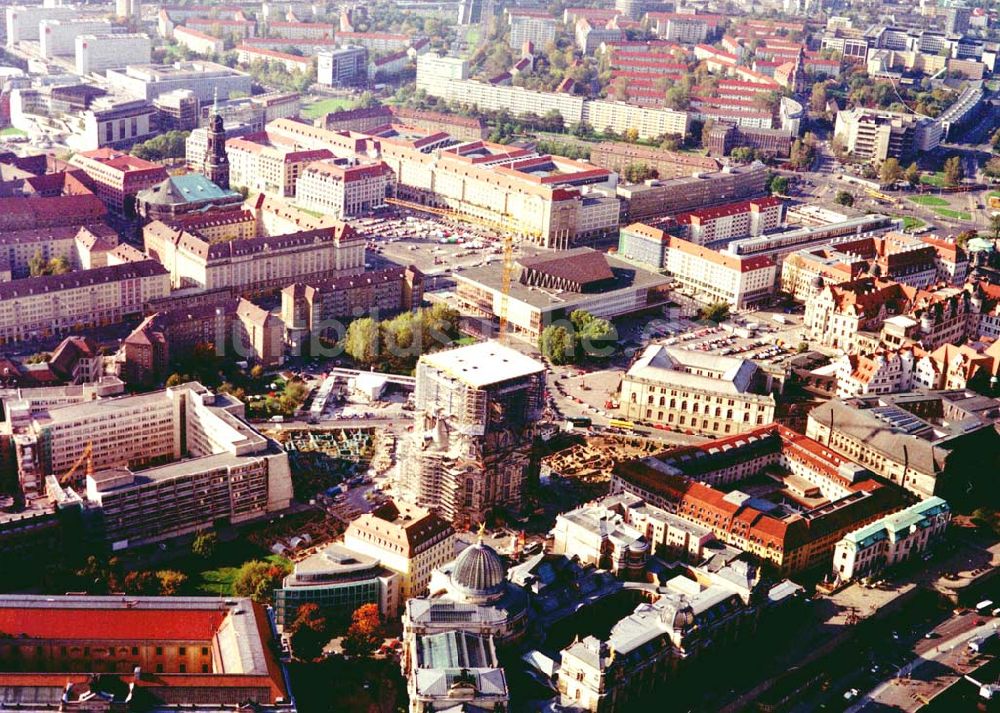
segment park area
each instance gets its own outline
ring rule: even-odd
[[[948,200],[937,196],[925,195],[907,198],[910,202],[928,208],[941,217],[956,220],[969,221],[972,217],[970,213],[966,211],[956,210],[952,209]]]
[[[334,97],[320,100],[306,106],[302,109],[301,114],[304,118],[311,119],[317,119],[323,117],[325,114],[347,109],[351,109],[355,107],[356,103],[353,99],[346,97]]]

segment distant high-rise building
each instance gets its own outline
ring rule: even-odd
[[[223,119],[220,113],[216,102],[210,121],[208,129],[208,141],[205,165],[205,170],[209,180],[221,188],[229,189],[229,162],[226,150],[226,137]]]
[[[963,6],[952,6],[947,9],[945,23],[945,29],[948,34],[963,34],[968,31],[972,12],[971,8]]]
[[[429,509],[458,525],[483,521],[487,513],[498,507],[518,508],[529,469],[535,421],[541,416],[545,383],[543,364],[495,341],[491,341],[422,356],[416,369],[416,427],[402,445],[399,491],[401,499]]]
[[[132,20],[138,20],[141,15],[141,0],[116,0],[115,5],[117,18]]]

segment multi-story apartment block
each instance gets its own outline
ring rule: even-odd
[[[344,545],[351,550],[378,559],[386,567],[400,575],[400,601],[426,594],[432,571],[452,561],[455,553],[455,532],[451,524],[432,512],[422,508],[388,502],[371,513],[361,515],[349,524],[344,534]]]
[[[868,277],[835,285],[827,285],[814,297],[809,299],[806,304],[804,320],[809,339],[822,345],[841,349],[848,353],[856,351],[860,332],[876,333],[890,316],[904,314],[908,299],[900,284]]]
[[[98,34],[109,34],[113,28],[108,20],[85,18],[70,18],[42,20],[39,24],[39,46],[42,57],[49,59],[64,56],[74,56],[76,48],[76,38],[81,35]]]
[[[149,63],[151,58],[151,40],[147,35],[139,33],[125,34],[85,34],[77,36],[75,40],[75,65],[77,74],[86,75],[96,72],[102,72],[108,68],[124,66],[128,64],[140,64]]]
[[[191,17],[186,19],[184,24],[187,28],[237,41],[250,37],[256,37],[256,24],[253,20],[239,19],[227,19],[216,17]]]
[[[352,86],[367,81],[368,49],[358,46],[348,46],[338,49],[317,53],[317,82],[327,86]]]
[[[336,31],[336,27],[330,24],[320,23],[290,22],[269,22],[267,26],[269,34],[276,37],[293,40],[328,39],[334,38]]]
[[[523,47],[525,42],[531,42],[535,47],[542,49],[555,40],[559,26],[559,21],[545,10],[516,9],[512,8],[506,11],[510,27],[509,43],[510,47],[518,51]]]
[[[45,20],[73,20],[81,17],[81,10],[75,7],[61,6],[50,6],[42,4],[29,6],[19,5],[5,7],[6,45],[13,48],[17,43],[24,41],[40,41],[40,23]],[[100,19],[94,16],[94,20]]]
[[[833,400],[812,409],[808,418],[806,434],[826,447],[867,467],[878,475],[923,497],[948,493],[968,497],[970,493],[986,492],[994,485],[982,479],[990,474],[992,465],[988,465],[996,452],[998,437],[992,422],[1000,413],[1000,403],[968,391],[917,391],[903,394],[863,396],[842,400]]]
[[[244,45],[240,45],[237,49],[237,56],[239,63],[247,65],[257,62],[262,62],[281,66],[290,73],[296,72],[308,74],[313,66],[313,59],[285,52]]]
[[[657,178],[662,180],[680,177],[688,177],[697,172],[717,172],[721,165],[713,158],[684,153],[651,148],[622,142],[603,142],[591,147],[590,162],[597,166],[621,173],[629,166],[635,164],[644,165],[656,172]]]
[[[295,196],[297,204],[307,209],[318,211],[338,219],[357,216],[383,206],[385,199],[394,193],[395,175],[385,162],[362,164],[339,161],[317,161],[310,164],[303,170],[297,183]]]
[[[422,302],[424,276],[415,266],[405,268],[397,267],[365,272],[360,274],[305,282],[297,281],[282,289],[281,314],[285,329],[285,342],[294,354],[310,353],[305,349],[317,343],[320,337],[327,337],[347,320],[359,314],[386,316],[414,309]]]
[[[624,375],[621,384],[619,412],[623,418],[693,433],[715,435],[743,433],[773,421],[775,400],[769,393],[769,378],[751,361],[733,357],[725,357],[677,348],[650,345]]]
[[[651,138],[667,134],[681,136],[687,133],[689,116],[686,112],[662,108],[639,106],[623,102],[593,99],[560,92],[545,92],[468,79],[468,62],[459,58],[438,56],[430,53],[418,57],[416,86],[432,96],[475,105],[482,109],[494,111],[506,110],[515,115],[530,113],[541,115],[557,110],[567,124],[587,123],[598,131],[612,130],[620,134],[633,128],[638,131],[640,138]]]
[[[336,37],[337,43],[343,46],[349,45],[364,48],[370,53],[393,53],[408,48],[414,41],[409,35],[399,33],[363,32],[337,32]]]
[[[413,432],[403,441],[397,494],[402,500],[427,508],[455,523],[481,522],[494,507],[518,507],[528,473],[535,421],[539,418],[543,404],[545,365],[497,342],[490,341],[421,356],[417,368],[415,404],[417,422]]]
[[[848,534],[836,544],[832,572],[839,582],[849,582],[857,578],[876,575],[886,568],[918,557],[943,539],[951,518],[951,510],[945,500],[933,496]]]
[[[671,235],[661,229],[639,223],[621,229],[618,252],[621,257],[664,271],[674,277],[685,286],[710,300],[727,302],[738,310],[768,301],[774,293],[776,267],[773,260],[766,256],[737,256],[711,249]]]
[[[169,274],[157,261],[149,259],[122,264],[115,264],[58,275],[39,276],[0,284],[0,343],[8,343],[119,323],[129,317],[141,315],[149,301],[167,296],[170,291]]]
[[[611,492],[631,494],[681,517],[711,529],[716,538],[774,566],[787,575],[820,566],[829,567],[835,545],[844,535],[897,509],[902,502],[898,490],[871,479],[867,471],[816,442],[781,426],[769,425],[747,433],[716,440],[704,445],[680,448],[655,457],[616,464],[612,477]],[[738,488],[740,482],[764,472],[782,474],[785,484],[781,495],[800,502],[794,511],[760,502]]]
[[[759,236],[780,226],[784,217],[784,203],[779,197],[771,196],[763,198],[701,209],[674,216],[673,221],[677,227],[675,231],[680,236],[698,245]]]
[[[214,35],[189,27],[180,26],[175,28],[173,32],[173,38],[180,45],[197,54],[206,55],[219,54],[224,51],[224,40]]]
[[[169,178],[163,166],[111,149],[103,148],[99,150],[75,153],[69,163],[86,173],[95,186],[95,192],[106,204],[111,212],[120,215],[134,214],[134,204],[137,193]]]
[[[904,159],[935,149],[942,141],[942,128],[938,122],[929,118],[870,109],[856,109],[837,112],[834,139],[840,141],[846,150],[855,157],[879,164],[889,157]]]
[[[229,181],[231,186],[278,198],[295,197],[298,180],[306,168],[315,161],[332,158],[333,154],[326,149],[305,149],[280,135],[266,132],[226,139],[226,153],[229,164]]]
[[[59,258],[65,259],[73,269],[86,269],[105,266],[107,262],[107,254],[118,245],[118,234],[112,229],[100,222],[90,222],[85,227],[59,226],[40,229],[7,231],[0,235],[0,263],[9,275],[8,279],[29,277],[31,260],[37,255],[47,261]]]
[[[935,281],[956,285],[964,284],[968,275],[969,261],[969,256],[967,251],[957,244],[954,238],[942,238],[935,235],[925,235],[920,237],[921,242],[932,247],[935,251],[935,262],[937,270]]]

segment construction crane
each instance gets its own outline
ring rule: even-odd
[[[93,446],[92,442],[87,442],[83,451],[77,460],[73,464],[70,469],[60,477],[59,484],[62,486],[67,485],[73,478],[76,472],[85,461],[87,462],[86,475],[91,475],[93,472],[93,462],[92,460]]]
[[[386,203],[415,211],[427,213],[492,229],[500,234],[502,240],[501,261],[501,284],[500,297],[497,313],[499,323],[498,338],[502,343],[506,341],[509,322],[509,297],[514,268],[513,260],[514,236],[527,237],[537,237],[542,235],[536,231],[523,230],[511,216],[505,213],[499,221],[472,215],[446,208],[435,207],[395,198],[386,198]]]

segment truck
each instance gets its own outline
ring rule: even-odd
[[[787,318],[781,314],[775,314],[771,317],[773,321],[780,324],[787,324],[788,322]]]
[[[984,614],[994,606],[994,602],[988,599],[980,602],[975,606],[975,609],[978,614]]]
[[[984,634],[978,635],[969,641],[968,646],[969,651],[976,654],[980,654],[995,643],[998,635],[998,631],[994,630]]]

